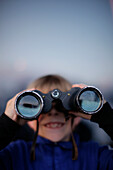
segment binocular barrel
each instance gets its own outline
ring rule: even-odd
[[[36,119],[41,113],[46,113],[50,111],[52,107],[52,102],[58,100],[60,100],[61,101],[64,108],[68,111],[80,111],[86,114],[94,114],[98,112],[103,106],[104,100],[104,98],[100,90],[95,87],[91,86],[87,86],[87,87],[80,89],[82,88],[75,87],[70,90],[66,92],[63,92],[57,89],[55,89],[46,94],[45,94],[40,91],[36,90],[30,91],[28,90],[23,92],[17,96],[15,103],[15,109],[18,115],[25,119],[30,120]]]

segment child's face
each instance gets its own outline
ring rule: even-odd
[[[67,121],[65,121],[64,113],[60,111],[57,111],[54,105],[56,104],[54,102],[52,108],[49,112],[45,114],[41,114],[39,118],[39,132],[38,134],[43,137],[48,139],[54,142],[63,141],[68,141],[70,140],[71,132],[71,119],[70,119]],[[74,127],[78,124],[79,120],[78,119],[80,118],[76,118],[74,122]]]

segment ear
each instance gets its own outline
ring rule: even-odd
[[[73,126],[73,131],[76,127],[77,125],[78,127],[79,122],[80,124],[81,118],[80,117],[76,117],[75,119],[74,117]]]

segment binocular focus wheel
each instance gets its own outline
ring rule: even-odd
[[[58,99],[60,95],[60,93],[58,89],[53,90],[51,93],[51,95],[54,99]]]

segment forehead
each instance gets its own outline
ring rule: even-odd
[[[61,90],[59,91],[65,92],[69,91],[71,89],[71,85],[67,84],[63,83],[65,84],[57,84],[53,83],[55,84],[44,84],[41,86],[36,86],[35,88],[43,93],[48,93],[48,92],[53,90],[56,89]]]

